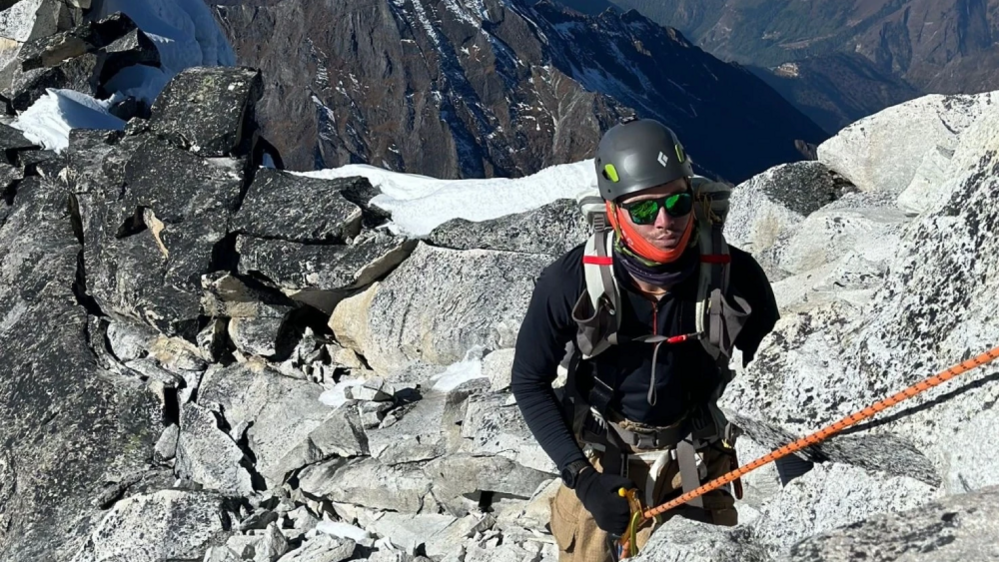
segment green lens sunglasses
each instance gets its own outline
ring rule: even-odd
[[[689,190],[655,199],[648,199],[619,205],[628,212],[632,221],[638,225],[646,225],[654,223],[661,208],[664,208],[667,214],[673,217],[684,217],[692,210],[693,193]]]

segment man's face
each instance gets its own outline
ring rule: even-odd
[[[624,220],[628,221],[637,233],[658,249],[666,251],[675,249],[680,242],[688,223],[692,219],[690,211],[680,217],[671,216],[661,204],[654,220],[648,224],[638,224],[633,220],[631,214],[625,209],[623,213]],[[660,200],[671,195],[687,192],[689,184],[685,178],[680,178],[669,183],[644,190],[623,198],[619,203],[622,208],[629,206],[637,202],[649,200]]]

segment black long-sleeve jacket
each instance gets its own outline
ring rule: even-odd
[[[551,264],[540,275],[518,336],[512,375],[512,390],[527,424],[542,447],[560,469],[573,461],[585,458],[561,412],[561,405],[552,387],[559,364],[565,356],[567,342],[575,338],[577,327],[571,316],[572,308],[585,289],[582,261],[585,247],[581,244]],[[613,381],[616,391],[610,406],[628,419],[651,425],[663,426],[676,422],[694,405],[704,402],[718,384],[718,372],[714,361],[697,341],[661,347],[657,356],[655,405],[650,405],[648,399],[653,353],[653,345],[634,342],[612,347],[592,360],[592,367],[599,369],[603,380]],[[630,277],[616,259],[613,269],[621,290],[621,335],[638,336],[653,333],[670,336],[695,332],[698,274],[693,274],[655,303],[634,289]],[[750,318],[735,342],[747,364],[751,360],[764,336],[772,330],[779,316],[774,296],[766,275],[752,256],[732,246],[728,295],[737,295],[747,300],[752,308]]]

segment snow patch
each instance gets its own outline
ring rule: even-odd
[[[203,0],[103,0],[96,16],[99,20],[116,12],[121,12],[127,15],[154,41],[160,54],[162,67],[174,74],[193,66],[235,66],[235,56],[230,45],[218,27],[210,10]]]
[[[364,530],[356,526],[341,522],[325,521],[321,521],[316,527],[316,531],[332,536],[343,539],[349,539],[359,543],[371,540],[373,538],[371,534]]]
[[[97,100],[90,96],[68,90],[50,90],[17,118],[12,126],[22,131],[27,138],[59,153],[68,146],[69,131],[73,129],[99,129],[122,130],[125,122],[107,112],[111,105],[130,96],[151,104],[173,76],[187,68],[198,66],[232,66],[236,64],[235,54],[216,22],[210,10],[203,0],[105,0],[95,5],[91,18],[101,19],[117,12],[127,14],[151,39],[159,52],[162,69],[138,65],[122,69],[104,85],[113,93],[107,100]]]
[[[87,95],[71,90],[49,88],[45,94],[14,121],[11,126],[22,131],[27,139],[46,148],[60,152],[68,147],[69,136],[71,129],[89,129],[124,130],[126,122],[108,112],[110,101],[99,101]]]
[[[394,172],[368,165],[349,165],[338,168],[309,172],[297,172],[302,176],[326,179],[361,176],[366,178],[382,193],[371,200],[372,204],[393,214],[390,231],[411,236],[425,236],[442,223],[458,218],[474,221],[483,221],[532,210],[564,198],[574,198],[582,191],[596,188],[596,181],[592,159],[580,162],[550,167],[528,177],[511,179],[507,178],[448,180]]]
[[[470,351],[462,361],[452,364],[443,372],[432,377],[430,381],[434,381],[433,390],[440,392],[449,392],[460,386],[466,382],[477,379],[486,378],[483,373],[482,352],[482,348],[477,348]]]
[[[331,389],[326,390],[320,395],[319,400],[322,403],[333,408],[338,408],[348,402],[348,400],[345,395],[345,391],[348,387],[359,386],[363,385],[365,381],[361,379],[343,379]]]
[[[123,98],[131,96],[150,105],[154,102],[156,98],[172,77],[162,69],[143,65],[134,65],[121,70],[106,83],[107,90],[116,92]]]

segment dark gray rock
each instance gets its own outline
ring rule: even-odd
[[[417,463],[387,466],[372,458],[364,458],[348,460],[337,458],[307,467],[299,475],[300,487],[308,496],[377,509],[416,513],[424,509],[434,512],[437,505],[431,493],[432,481]]]
[[[243,465],[245,456],[233,438],[219,428],[219,421],[211,410],[192,403],[184,405],[181,411],[180,432],[176,447],[176,463],[175,470],[179,478],[202,485],[205,489],[216,491],[228,497],[245,497],[254,493],[251,475]]]
[[[68,60],[90,53],[99,53],[99,67],[94,78],[96,84],[103,85],[123,68],[139,64],[143,64],[156,67],[160,65],[159,52],[149,37],[125,14],[116,13],[98,22],[86,22],[70,30],[30,41],[24,45],[20,53],[20,70],[25,72],[55,67]]]
[[[324,292],[330,295],[324,299],[319,295],[304,296],[299,299],[330,313],[334,304],[347,291],[364,287],[387,274],[407,258],[416,245],[415,241],[378,232],[368,232],[354,239],[350,245],[304,244],[239,235],[235,247],[239,255],[239,274],[259,278],[296,299],[300,292]]]
[[[754,544],[765,547],[772,552],[786,553],[796,543],[815,534],[846,525],[855,524],[878,514],[897,512],[919,507],[934,498],[938,489],[908,477],[895,477],[876,470],[867,470],[836,463],[816,464],[813,469],[784,486],[776,496],[767,499],[762,506],[759,516],[751,522]]]
[[[432,557],[444,557],[454,550],[454,546],[475,533],[475,525],[460,521],[453,516],[442,514],[429,514],[386,513],[369,526],[369,530],[388,541],[394,546],[403,551],[397,554],[423,552]],[[413,560],[399,556],[398,561]],[[480,524],[480,528],[487,528],[487,524]]]
[[[490,381],[490,390],[494,392],[501,392],[509,389],[512,382],[512,368],[516,352],[514,348],[497,350],[483,357],[482,376]]]
[[[295,303],[283,295],[263,287],[251,280],[219,271],[207,274],[202,277],[202,285],[204,292],[202,299],[202,306],[205,314],[213,317],[250,318],[273,316],[286,314]]]
[[[158,459],[163,461],[173,459],[176,455],[177,446],[179,434],[179,428],[176,424],[172,424],[165,429],[156,443],[155,448],[155,452]]]
[[[764,192],[773,200],[783,205],[788,209],[801,215],[806,216],[839,199],[845,194],[859,191],[855,185],[820,162],[815,161],[793,163],[774,169],[772,175],[762,185]]]
[[[47,36],[33,39],[25,43],[19,53],[20,62],[19,69],[26,72],[44,68],[50,68],[58,65],[63,62],[96,50],[92,40],[92,27],[87,24],[76,28]]]
[[[149,357],[144,358],[131,361],[124,363],[126,367],[139,374],[141,380],[150,384],[155,389],[159,391],[166,389],[170,389],[175,390],[183,387],[185,383],[185,379],[179,375],[163,368],[156,359]]]
[[[204,356],[214,363],[222,363],[227,357],[229,353],[229,342],[231,341],[228,336],[227,323],[224,318],[213,318],[207,324],[203,330],[197,334],[196,340],[198,347],[202,352]],[[205,313],[209,316],[213,315]]]
[[[405,413],[396,413],[400,419],[389,427],[371,430],[367,432],[371,455],[388,465],[430,460],[439,457],[456,448],[460,441],[461,433],[460,423],[465,415],[462,405],[470,393],[457,391],[449,394],[438,393],[430,395],[407,407]]]
[[[122,362],[127,362],[147,356],[159,334],[155,330],[145,325],[124,321],[113,321],[108,324],[105,335],[109,348],[114,354],[115,358]]]
[[[334,410],[319,401],[323,386],[285,376],[257,362],[226,367],[213,367],[206,373],[199,390],[198,400],[201,405],[212,408],[223,416],[234,439],[242,439],[245,431],[248,446],[256,458],[255,468],[264,478],[269,487],[280,486],[288,474],[306,465],[317,462],[334,455],[351,456],[367,454],[367,440],[355,410],[343,408]]]
[[[461,251],[434,247],[421,243],[407,260],[383,281],[361,294],[346,299],[335,308],[330,324],[340,343],[364,356],[370,366],[379,373],[391,373],[401,371],[418,362],[435,365],[449,365],[462,360],[468,351],[477,346],[493,349],[512,347],[537,276],[553,259],[548,256],[481,250]]]
[[[102,93],[104,84],[123,68],[138,64],[159,66],[159,53],[152,41],[126,15],[116,14],[99,22],[83,21],[77,9],[60,2],[60,8],[54,6],[42,7],[38,14],[39,20],[50,17],[57,9],[74,9],[76,14],[60,20],[57,27],[63,31],[34,35],[20,47],[0,73],[0,91],[8,100],[14,110],[23,111],[45,94],[47,88],[66,88],[93,95]]]
[[[753,544],[751,536],[745,528],[730,528],[703,523],[680,517],[674,517],[654,532],[639,555],[633,558],[633,562],[768,562],[772,559],[765,549]]]
[[[277,523],[271,523],[261,531],[251,535],[233,535],[225,545],[238,555],[240,560],[251,560],[255,562],[274,562],[289,550],[289,544]]]
[[[273,316],[262,316],[251,318],[231,318],[228,325],[228,333],[233,343],[239,351],[249,355],[256,355],[264,357],[271,357],[278,353],[283,328],[285,324],[285,317],[281,314]]]
[[[113,149],[122,136],[121,132],[83,129],[70,130],[68,147],[63,153],[67,169],[64,179],[74,193],[89,193],[96,190],[101,185],[109,181],[103,170],[103,160]]]
[[[207,160],[148,138],[135,147],[119,145],[105,158],[105,164],[121,150],[126,160],[122,176],[122,185],[104,184],[100,193],[86,201],[81,200],[81,223],[85,225],[85,259],[88,289],[104,310],[111,311],[148,323],[168,335],[182,334],[193,341],[196,335],[202,290],[200,277],[216,268],[215,261],[226,259],[226,239],[229,219],[237,205],[243,181],[242,168],[238,161]]]
[[[0,122],[0,150],[5,151],[14,151],[27,149],[38,148],[35,144],[24,137],[22,132],[7,125]]]
[[[4,193],[0,193],[0,228],[2,228],[5,222],[7,217],[11,210],[11,206],[7,204],[6,200],[8,195]]]
[[[323,534],[319,534],[307,540],[301,547],[291,551],[279,558],[277,562],[341,562],[353,558],[357,546],[355,542],[349,539],[342,539]]]
[[[466,498],[476,498],[481,492],[493,492],[526,499],[530,498],[541,484],[552,479],[552,474],[521,466],[506,458],[497,456],[478,456],[457,454],[440,458],[427,463],[423,470],[433,481],[434,497],[449,508],[454,515],[464,515],[465,511],[462,507],[462,500]]]
[[[47,179],[54,179],[56,174],[52,172],[61,170],[62,158],[56,152],[45,150],[29,150],[31,149],[17,152],[16,164],[25,169],[26,175],[32,175],[31,170],[35,170],[41,175]]]
[[[84,547],[78,551],[71,562],[87,562],[97,560],[113,562],[184,560],[200,560],[210,547],[222,544],[232,533],[234,511],[218,494],[200,491],[162,490],[148,495],[134,496],[117,503],[101,521]]]
[[[36,175],[50,181],[60,182],[59,175],[65,165],[65,160],[58,154],[52,151],[32,149],[15,151],[8,151],[6,160],[23,172],[24,176]]]
[[[99,84],[96,77],[99,73],[102,60],[99,54],[85,53],[79,56],[60,62],[50,67],[44,67],[22,72],[14,65],[9,66],[10,76],[0,74],[0,81],[10,86],[0,90],[0,94],[8,98],[13,109],[17,111],[24,111],[47,93],[47,89],[68,89],[93,96],[99,95]]]
[[[536,440],[528,427],[517,405],[508,400],[509,395],[501,394],[476,394],[468,399],[465,409],[465,417],[461,425],[461,434],[463,438],[458,451],[475,456],[501,455],[514,461],[519,465],[552,474],[558,473],[555,465]]]
[[[257,508],[252,514],[241,521],[239,527],[239,531],[258,530],[263,530],[272,523],[278,521],[282,516],[277,512],[261,508]]]
[[[100,75],[100,80],[103,84],[115,77],[118,72],[125,68],[136,65],[143,65],[155,67],[159,67],[161,63],[158,49],[148,35],[138,28],[127,31],[100,49],[106,56]],[[128,117],[121,117],[127,121]],[[127,15],[122,17],[127,19]]]
[[[215,546],[209,548],[206,552],[202,562],[240,562],[243,560],[239,555],[229,548],[225,546]]]
[[[76,2],[66,2],[59,0],[22,0],[16,3],[6,2],[10,8],[0,12],[0,36],[5,37],[3,65],[0,69],[0,90],[6,98],[11,91],[12,76],[22,73],[20,53],[32,44],[76,27],[84,22],[82,11]]]
[[[857,433],[836,436],[803,451],[802,456],[814,461],[833,461],[877,471],[883,471],[890,475],[910,477],[934,486],[941,484],[940,476],[930,459],[911,443],[896,435],[882,434]],[[729,418],[751,438],[771,450],[775,450],[804,436],[790,434],[764,421],[754,420],[730,411]]]
[[[122,99],[112,104],[108,109],[109,113],[123,121],[127,122],[135,118],[149,118],[148,108],[144,100],[135,98],[134,96],[127,96]]]
[[[994,560],[999,558],[999,488],[993,486],[971,493],[953,496],[905,512],[877,517],[808,538],[792,547],[789,555],[781,560],[807,560],[817,562],[844,562],[863,559],[878,562],[902,561],[924,562],[963,562],[973,560]]]
[[[120,136],[120,132],[116,132],[117,142],[111,141],[115,144],[114,149],[106,154],[101,161],[100,170],[103,175],[103,183],[120,186],[126,182],[126,170],[132,158],[140,149],[144,149],[149,142],[152,135],[140,134]],[[160,145],[167,145],[161,141]]]
[[[78,548],[102,515],[95,504],[104,492],[104,484],[145,469],[161,430],[159,401],[141,386],[128,383],[97,364],[88,331],[87,310],[79,304],[74,293],[80,245],[72,230],[67,210],[68,193],[39,177],[23,180],[6,220],[0,228],[0,366],[0,443],[5,443],[0,458],[0,544],[4,545],[4,559],[20,562],[49,559],[56,553]]]
[[[87,329],[90,341],[95,343],[91,347],[98,365],[104,369],[124,377],[140,377],[137,373],[125,367],[125,362],[134,361],[140,357],[145,358],[147,353],[144,349],[140,351],[136,350],[137,355],[121,360],[115,353],[115,348],[108,334],[112,325],[117,323],[101,317],[90,315],[88,319]]]
[[[341,191],[346,199],[361,207],[364,216],[363,225],[367,228],[373,228],[382,224],[391,217],[391,213],[374,205],[371,201],[383,192],[380,188],[372,185],[368,179],[364,177],[341,178]]]
[[[249,236],[303,243],[323,243],[342,242],[346,239],[355,237],[360,232],[362,215],[360,208],[345,197],[343,189],[367,182],[356,178],[328,180],[309,178],[275,170],[262,169],[258,171],[246,194],[240,209],[234,219],[234,229]]]
[[[90,0],[3,0],[0,5],[5,12],[0,20],[0,29],[3,37],[19,42],[23,42],[40,37],[46,37],[78,24],[82,21],[81,8],[90,8]]]
[[[211,67],[195,67],[183,71],[171,80],[153,105],[150,123],[154,131],[179,146],[205,156],[245,155],[251,151],[255,129],[255,105],[262,95],[263,85],[260,72],[249,68]]]
[[[13,194],[14,192],[13,188],[15,183],[25,178],[23,169],[9,165],[10,164],[0,163],[0,194]]]
[[[576,202],[568,199],[562,199],[531,211],[480,222],[473,222],[462,219],[454,219],[443,224],[433,230],[426,239],[428,243],[437,246],[462,250],[473,249],[483,249],[555,256],[560,256],[574,247],[586,241],[591,231]]]

